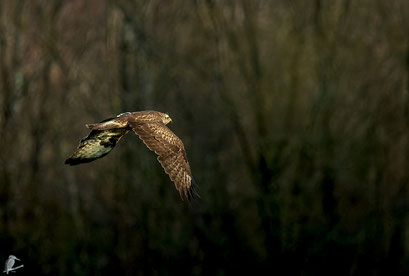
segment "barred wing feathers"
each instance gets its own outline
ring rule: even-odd
[[[184,195],[190,200],[198,195],[195,190],[195,186],[196,184],[192,176],[185,149],[182,141],[164,124],[160,122],[141,123],[135,122],[129,122],[129,125],[150,150],[154,151],[158,156],[158,160],[176,187],[182,199]]]

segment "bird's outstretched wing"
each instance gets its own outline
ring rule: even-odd
[[[65,164],[74,165],[90,162],[98,158],[100,158],[106,155],[114,148],[117,143],[125,134],[129,132],[130,128],[112,128],[114,129],[100,130],[92,130],[89,135],[81,140],[79,145],[76,151],[66,160],[65,159]]]
[[[198,195],[195,189],[196,184],[192,176],[185,149],[181,140],[164,124],[160,122],[150,122],[146,123],[128,122],[130,126],[150,150],[154,151],[158,156],[158,160],[175,185],[182,199],[184,196],[190,200]]]

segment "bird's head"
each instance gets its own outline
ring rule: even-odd
[[[172,120],[168,114],[162,113],[161,112],[162,121],[165,125],[171,122],[172,122]]]
[[[11,259],[20,261],[20,259],[19,259],[13,255],[11,255],[10,254],[9,259]]]

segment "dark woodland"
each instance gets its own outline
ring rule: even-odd
[[[0,0],[0,267],[11,254],[17,256],[24,267],[15,271],[15,275],[237,275],[409,275],[409,0],[349,0],[240,0],[234,1],[212,0],[165,1],[59,0]],[[168,113],[173,121],[167,126],[183,140],[200,198],[192,202],[183,201],[151,151],[132,132],[125,136],[107,157],[73,167],[63,164],[77,146],[80,139],[88,134],[85,124],[99,122],[125,111],[157,110]]]

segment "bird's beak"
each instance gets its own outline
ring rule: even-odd
[[[16,257],[15,258],[16,260],[21,261],[21,260]]]

